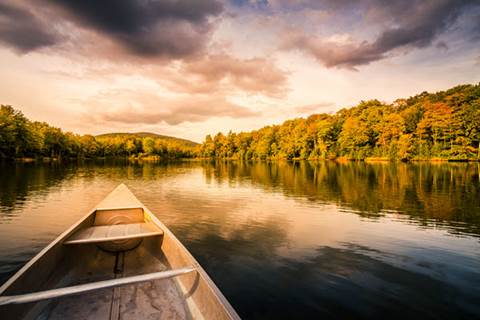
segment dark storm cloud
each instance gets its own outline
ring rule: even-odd
[[[171,58],[180,58],[201,52],[208,42],[213,27],[212,18],[220,15],[223,11],[223,4],[218,0],[120,0],[104,0],[100,1],[92,0],[21,0],[17,1],[9,0],[0,0],[0,42],[19,51],[24,53],[56,44],[62,39],[54,28],[61,29],[65,32],[76,33],[75,29],[69,28],[72,24],[81,30],[88,30],[103,36],[138,56],[161,56]],[[76,37],[71,33],[72,39]]]
[[[26,53],[30,51],[44,47],[51,46],[59,42],[61,38],[58,33],[48,27],[45,23],[26,8],[9,4],[5,1],[0,1],[0,42],[8,47],[12,48],[17,51],[22,53]]]
[[[282,6],[294,3],[298,6],[299,2],[305,6],[313,6],[317,9],[329,10],[332,16],[349,12],[354,16],[360,11],[364,20],[371,24],[381,25],[379,35],[372,41],[359,41],[346,44],[336,43],[313,37],[304,33],[294,32],[285,35],[283,43],[284,48],[301,50],[307,52],[328,67],[334,67],[353,68],[386,58],[393,50],[400,49],[422,48],[432,45],[439,35],[445,32],[458,21],[461,16],[467,11],[480,9],[480,1],[454,0],[436,0],[408,1],[398,0],[385,2],[381,0],[343,1],[297,1],[279,0]],[[471,32],[480,34],[480,30],[472,30]]]
[[[62,9],[62,12],[78,24],[107,36],[137,55],[150,56],[158,55],[172,57],[181,57],[196,53],[202,49],[208,40],[209,33],[212,28],[209,18],[219,15],[223,10],[223,6],[218,0],[164,0],[160,1],[122,0],[105,0],[101,1],[91,0],[50,0],[49,2]]]

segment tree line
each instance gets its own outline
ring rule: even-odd
[[[226,135],[219,133],[214,136],[207,135],[199,151],[201,157],[244,159],[332,159],[339,158],[360,160],[370,158],[397,160],[425,160],[429,159],[476,160],[480,159],[480,84],[457,86],[448,90],[435,93],[425,92],[407,99],[399,99],[390,104],[384,103],[377,100],[363,101],[356,106],[348,109],[342,109],[334,114],[314,114],[307,118],[289,120],[280,125],[267,126],[258,130],[236,133],[230,132]]]
[[[117,135],[98,136],[73,134],[51,126],[43,122],[30,121],[19,111],[10,106],[2,105],[0,111],[0,158],[46,157],[53,158],[85,158],[118,156],[123,157],[151,157],[165,159],[190,158],[194,157],[224,159],[263,160],[290,159],[342,159],[361,160],[365,159],[408,160],[448,159],[453,160],[480,160],[480,84],[457,86],[448,90],[435,93],[425,92],[407,99],[399,99],[390,104],[376,100],[362,101],[356,106],[339,110],[334,114],[315,114],[308,117],[289,120],[279,125],[274,125],[248,132],[209,135],[201,145],[188,144],[183,140],[157,138],[153,136]]]
[[[116,157],[152,157],[166,159],[193,157],[195,153],[194,147],[173,139],[165,139],[148,136],[143,137],[116,135],[100,137],[89,135],[80,135],[69,132],[63,132],[60,128],[53,127],[44,122],[29,121],[19,110],[7,105],[0,105],[0,159],[31,158],[49,158],[58,159],[81,158]]]

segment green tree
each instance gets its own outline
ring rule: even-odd
[[[142,142],[143,147],[143,151],[147,154],[151,155],[155,153],[155,142],[152,138],[148,137],[146,138],[144,138]]]

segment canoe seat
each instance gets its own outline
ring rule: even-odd
[[[64,244],[77,244],[94,243],[140,238],[163,235],[163,230],[162,230],[154,224],[149,222],[144,223],[124,224],[108,225],[94,226],[82,229],[76,232],[65,241]]]

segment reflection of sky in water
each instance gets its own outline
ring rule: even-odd
[[[317,178],[306,171],[282,173],[285,177],[278,179],[279,172],[288,171],[290,167],[272,170],[260,174],[254,170],[264,170],[258,164],[248,170],[239,172],[234,168],[219,168],[192,163],[178,166],[169,166],[89,167],[71,168],[52,178],[50,171],[43,172],[41,182],[25,182],[25,187],[7,190],[27,190],[7,206],[2,202],[0,222],[0,272],[3,280],[66,228],[82,216],[120,182],[125,182],[134,192],[180,239],[193,253],[242,315],[251,318],[287,318],[292,315],[338,317],[423,317],[480,316],[480,311],[475,302],[480,298],[480,244],[478,236],[464,230],[476,230],[468,222],[454,223],[408,214],[408,206],[403,206],[402,214],[383,205],[375,212],[358,211],[362,205],[350,207],[348,203],[359,202],[365,190],[358,190],[354,198],[344,199],[345,189],[336,189],[336,182],[326,189],[323,179],[315,185],[315,192],[309,184],[303,194],[300,186],[311,183]],[[431,196],[445,202],[443,186]],[[376,197],[365,201],[369,208],[376,207]],[[360,168],[353,181],[365,173]],[[394,199],[399,198],[399,193],[384,196]],[[287,185],[291,176],[294,182]]]

